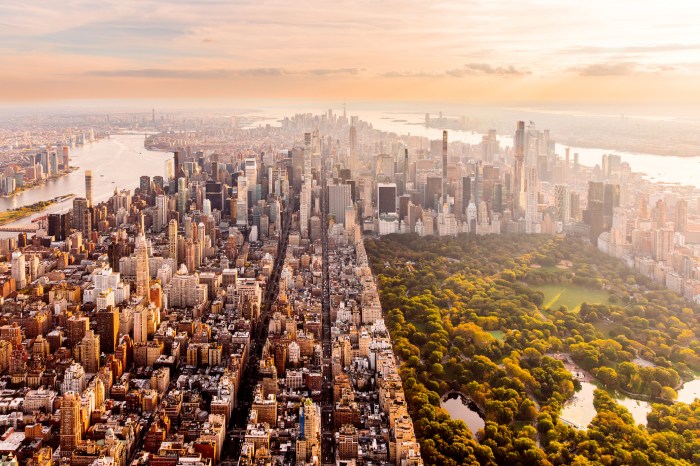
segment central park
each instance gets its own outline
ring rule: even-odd
[[[700,463],[700,402],[676,402],[678,391],[700,371],[700,310],[674,293],[629,270],[625,264],[576,239],[538,235],[490,236],[463,235],[451,239],[423,238],[416,235],[391,235],[365,242],[380,289],[383,308],[401,364],[401,373],[425,464],[446,465],[469,464],[572,464],[634,465],[653,464],[687,465]],[[484,419],[473,431],[462,421],[454,419],[441,407],[443,397],[456,392],[469,401]],[[582,425],[562,415],[585,393],[592,393],[592,409]],[[643,412],[630,413],[633,404],[643,406]]]

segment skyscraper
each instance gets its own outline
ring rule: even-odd
[[[350,185],[344,184],[337,185],[329,185],[329,213],[335,217],[336,223],[344,224],[345,211],[348,206],[351,205],[351,194]]]
[[[136,271],[136,294],[144,299],[147,304],[149,301],[150,277],[149,271],[148,250],[145,236],[141,232],[137,237],[135,243]]]
[[[379,183],[377,189],[377,197],[378,215],[389,213],[396,213],[397,188],[395,183]]]
[[[81,429],[80,414],[81,404],[79,395],[73,392],[69,392],[64,394],[61,404],[60,441],[60,449],[62,457],[70,457],[72,452],[81,440]]]
[[[166,224],[168,215],[167,198],[164,194],[160,194],[156,196],[155,202],[156,212],[154,224],[154,229],[157,231],[162,231]]]
[[[168,228],[168,235],[169,257],[174,260],[175,264],[178,264],[177,248],[178,244],[178,226],[177,221],[173,219],[169,221]]]
[[[11,258],[11,269],[12,277],[15,279],[17,291],[23,288],[27,285],[26,274],[25,257],[21,251],[13,251]]]
[[[106,309],[101,310],[96,313],[96,317],[97,325],[96,330],[100,340],[100,351],[109,354],[114,352],[117,345],[119,330],[119,308],[110,306]]]
[[[79,346],[80,361],[86,373],[96,374],[99,370],[100,346],[100,339],[99,335],[96,335],[93,330],[88,330],[82,339]]]
[[[521,197],[523,192],[524,182],[524,167],[525,145],[525,125],[524,121],[518,121],[514,141],[514,170],[511,193],[512,197],[512,211],[514,216],[519,216],[522,209]]]
[[[93,207],[93,179],[91,170],[85,170],[85,197],[88,203],[88,207]]]
[[[442,145],[442,195],[441,204],[440,208],[447,203],[447,159],[448,137],[448,133],[445,129],[443,132]]]
[[[566,224],[570,222],[571,215],[570,208],[570,192],[568,184],[559,184],[555,186],[555,208],[557,215],[558,220]]]
[[[73,228],[83,233],[83,239],[87,239],[91,230],[92,216],[89,207],[89,202],[86,198],[76,197],[73,201],[73,209],[72,222]]]
[[[184,217],[186,212],[187,192],[187,185],[186,178],[180,177],[178,180],[178,192],[177,190],[178,197],[177,199],[178,209],[181,221]]]
[[[686,232],[687,228],[688,206],[686,199],[679,199],[676,204],[675,213],[675,230],[679,232]]]
[[[535,165],[528,165],[526,169],[526,233],[538,233],[534,224],[538,223],[537,212],[538,185],[537,168]]]
[[[63,213],[64,214],[48,214],[48,232],[49,236],[53,236],[56,241],[62,241],[66,239],[68,235],[69,225],[69,219],[67,214]]]

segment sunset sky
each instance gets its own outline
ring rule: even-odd
[[[441,100],[502,104],[534,102],[688,104],[700,104],[700,29],[696,24],[700,7],[695,2],[663,1],[437,1],[395,0],[349,1],[208,0],[194,1],[64,0],[60,1],[4,0],[0,13],[0,103],[65,99],[171,98],[279,98],[437,101]]]

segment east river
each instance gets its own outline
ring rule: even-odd
[[[128,134],[124,135],[113,135],[108,139],[103,139],[93,143],[71,149],[70,154],[71,159],[70,164],[80,168],[67,175],[7,198],[0,198],[0,212],[69,194],[85,196],[85,183],[84,174],[85,170],[92,170],[93,178],[93,198],[96,203],[107,200],[115,190],[127,188],[132,190],[138,186],[140,175],[157,176],[165,176],[165,161],[172,156],[171,152],[149,151],[144,148],[144,134]],[[65,212],[72,207],[72,198],[65,201],[54,204],[44,211],[22,219],[11,224],[28,224],[34,218],[50,213]],[[0,232],[2,238],[17,236],[17,233]]]

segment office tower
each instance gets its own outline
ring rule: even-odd
[[[73,392],[69,392],[64,394],[61,404],[60,441],[60,446],[61,456],[66,457],[70,457],[73,450],[76,448],[82,437],[80,413],[81,407],[81,401],[79,395]]]
[[[93,330],[88,330],[80,343],[79,348],[80,361],[86,373],[93,374],[97,373],[99,371],[100,345],[100,339],[99,335],[96,335]]]
[[[538,223],[537,212],[538,184],[537,167],[533,165],[528,165],[526,168],[526,214],[525,218],[526,222],[526,233],[538,233],[534,224]]]
[[[73,201],[73,209],[72,220],[73,228],[81,232],[84,240],[88,239],[91,230],[92,216],[89,207],[89,202],[86,198],[76,197]]]
[[[345,211],[348,206],[351,205],[351,193],[350,186],[346,184],[341,184],[337,185],[331,185],[328,187],[329,191],[329,213],[335,217],[336,223],[344,224]]]
[[[493,189],[492,208],[493,212],[503,213],[503,184],[499,183],[494,184]]]
[[[147,304],[149,300],[150,278],[149,269],[148,250],[145,236],[140,232],[135,241],[136,274],[136,295],[143,298]]]
[[[426,179],[425,191],[424,196],[424,202],[423,206],[426,208],[437,209],[441,200],[442,181],[442,177],[436,176],[428,176]]]
[[[557,219],[567,225],[570,221],[571,216],[570,209],[570,190],[568,184],[559,184],[555,186],[555,208],[557,216]]]
[[[497,146],[498,144],[495,129],[490,129],[487,135],[484,135],[482,139],[482,159],[484,163],[493,163],[495,159],[495,155],[497,151]]]
[[[440,204],[441,204],[440,208],[447,203],[447,159],[448,137],[448,132],[444,129],[442,140],[442,196]]]
[[[178,259],[177,249],[178,241],[178,225],[176,220],[172,219],[168,224],[168,242],[169,258],[173,259],[175,264],[179,264]]]
[[[154,222],[154,231],[161,231],[165,226],[167,222],[168,214],[167,198],[164,194],[160,194],[156,196],[155,202],[156,212]]]
[[[172,179],[176,179],[181,177],[181,167],[180,152],[176,150],[173,155],[173,166]]]
[[[134,342],[135,344],[142,343],[146,343],[148,340],[148,311],[145,307],[139,306],[134,310],[133,315],[133,330]]]
[[[151,190],[151,181],[150,177],[146,175],[141,175],[139,181],[139,187],[142,194],[150,194]]]
[[[224,203],[225,189],[223,183],[211,181],[208,181],[205,186],[205,190],[206,189],[204,198],[210,201],[211,208],[223,212],[224,208]]]
[[[676,204],[675,211],[675,230],[679,232],[685,233],[687,229],[688,205],[686,199],[679,199]]]
[[[351,126],[349,132],[349,150],[350,154],[349,167],[354,174],[357,161],[357,130],[355,126]]]
[[[27,285],[26,274],[25,257],[21,251],[13,251],[11,258],[11,273],[16,283],[16,289],[18,290],[22,289]]]
[[[93,207],[93,179],[91,170],[85,170],[85,197],[88,203],[88,207]]]
[[[185,177],[179,177],[178,180],[178,190],[177,192],[178,196],[177,201],[180,218],[182,220],[185,216],[187,205],[186,207],[187,199],[187,182]]]
[[[565,161],[563,175],[563,182],[566,184],[570,183],[569,182],[570,160],[570,149],[568,146],[565,150]]]
[[[524,121],[518,121],[514,141],[514,171],[512,181],[512,187],[511,191],[512,199],[512,212],[515,218],[519,217],[522,207],[522,199],[524,175],[525,138],[525,125]]]
[[[580,200],[580,196],[578,192],[571,191],[570,196],[570,215],[572,220],[580,221],[581,217]]]
[[[64,213],[65,214],[48,214],[48,235],[54,237],[56,241],[62,241],[67,238],[70,225],[70,221],[68,215]]]
[[[377,197],[378,215],[389,213],[396,213],[396,206],[397,188],[395,183],[378,183],[377,192]]]
[[[257,162],[255,157],[247,157],[245,161],[245,175],[247,183],[247,188],[249,193],[249,202],[251,205],[258,201],[257,192],[256,185],[257,187],[258,177]]]
[[[114,353],[118,341],[119,329],[119,308],[111,306],[106,309],[101,310],[96,313],[96,330],[100,340],[100,351],[109,354]]]
[[[153,189],[158,193],[163,193],[164,191],[164,180],[163,176],[157,175],[153,177]]]
[[[62,160],[63,170],[65,171],[69,169],[69,165],[70,160],[69,155],[69,147],[67,146],[63,146],[62,149]]]
[[[615,208],[620,206],[620,186],[616,184],[604,184],[603,211],[605,228],[609,229],[612,223],[612,216]]]
[[[205,249],[204,247],[205,243],[206,231],[205,226],[203,222],[199,222],[197,226],[197,239],[199,243],[199,247],[200,261],[198,261],[198,267],[202,266],[201,265],[201,261],[205,254]],[[259,221],[258,222],[258,228],[260,228]]]

